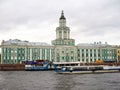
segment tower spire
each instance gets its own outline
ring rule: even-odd
[[[66,19],[64,16],[64,11],[62,10],[60,19]]]

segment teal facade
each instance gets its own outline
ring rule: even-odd
[[[78,46],[77,52],[78,56],[77,55],[78,61],[83,62],[90,62],[88,63],[92,62],[96,62],[96,60],[102,60],[106,62],[107,61],[118,61],[117,56],[117,49],[119,48],[115,47],[113,49],[113,46],[108,45],[107,44],[105,49],[104,46],[99,45],[99,48],[97,44],[96,46],[94,45],[92,46]]]
[[[56,46],[45,46],[47,47],[41,46],[37,47],[37,46],[32,47],[30,46],[18,46],[8,45],[10,46],[6,45],[2,45],[1,52],[2,52],[1,57],[1,63],[4,64],[15,64],[23,62],[21,61],[31,60],[29,61],[42,60],[46,60],[56,62],[77,62],[75,61],[84,62],[82,63],[87,62],[96,62],[96,60],[100,60],[98,59],[105,61],[118,61],[117,56],[117,48],[110,47],[110,46],[106,48],[100,47],[99,48],[94,46],[94,48],[93,49],[90,45],[89,47],[83,46],[85,47],[81,46],[74,46],[68,47],[60,46],[54,47]]]
[[[118,60],[117,55],[117,49],[115,48],[105,48],[103,49],[102,50],[102,57],[103,55],[102,59],[105,61],[113,61],[111,60],[115,61],[118,61],[117,58]]]
[[[101,56],[100,49],[93,48],[95,49],[89,48],[79,48],[77,54],[78,52],[78,61],[85,62],[95,62],[96,60],[101,59]]]
[[[2,46],[2,59],[1,63],[4,64],[14,64],[21,63],[23,61],[29,60],[33,61],[38,60],[46,60],[53,61],[54,56],[54,52],[53,47],[46,47],[48,48],[44,47],[30,47],[26,46],[28,47],[24,46],[26,47],[20,46],[9,46],[11,45],[7,46],[6,45]]]

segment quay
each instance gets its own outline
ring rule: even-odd
[[[24,71],[25,69],[25,64],[0,64],[0,71]]]

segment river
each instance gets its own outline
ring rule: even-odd
[[[73,74],[69,75],[57,74],[53,71],[0,71],[0,90],[120,90],[120,73],[113,73],[95,74]]]

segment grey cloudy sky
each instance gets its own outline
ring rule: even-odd
[[[57,26],[58,28],[59,23],[59,19],[61,12],[61,10],[64,10],[65,16],[67,20],[67,26],[69,26],[71,30],[71,38],[75,39],[76,40],[76,44],[81,43],[92,43],[96,41],[108,42],[108,44],[119,45],[120,45],[120,0],[0,0],[0,43],[2,40],[17,39],[15,38],[22,40],[27,40],[31,42],[44,42],[51,43],[51,40],[53,40],[56,38],[56,34],[55,30]]]

